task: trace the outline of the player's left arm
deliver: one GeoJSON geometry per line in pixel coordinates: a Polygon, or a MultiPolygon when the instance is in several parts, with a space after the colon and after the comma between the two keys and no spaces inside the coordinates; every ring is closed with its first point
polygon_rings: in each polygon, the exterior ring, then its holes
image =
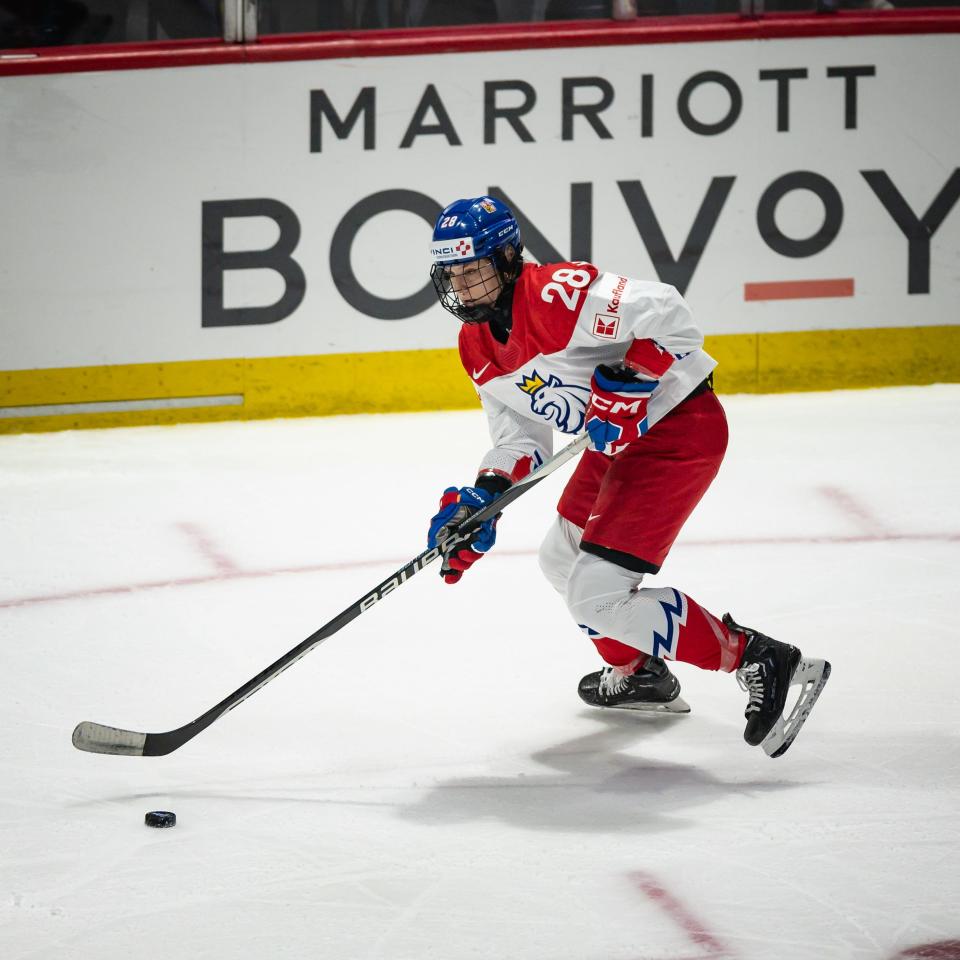
{"type": "Polygon", "coordinates": [[[599,275],[591,286],[578,319],[578,331],[581,341],[585,338],[596,344],[604,340],[617,342],[625,348],[624,364],[639,373],[659,380],[675,361],[703,346],[703,336],[686,301],[673,286],[657,282],[637,280],[606,273],[599,275]]]}
{"type": "Polygon", "coordinates": [[[585,334],[593,338],[594,343],[604,340],[613,341],[625,347],[622,362],[598,364],[591,381],[591,396],[585,424],[596,450],[612,456],[621,451],[630,442],[644,435],[647,429],[646,405],[663,377],[677,360],[702,347],[703,338],[683,297],[670,285],[602,274],[592,286],[578,320],[580,339],[585,334]]]}

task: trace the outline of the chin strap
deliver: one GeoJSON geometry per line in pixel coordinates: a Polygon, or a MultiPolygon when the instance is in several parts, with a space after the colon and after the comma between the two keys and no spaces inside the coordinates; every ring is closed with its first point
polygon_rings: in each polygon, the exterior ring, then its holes
{"type": "Polygon", "coordinates": [[[503,289],[496,302],[488,308],[489,315],[486,321],[489,325],[494,338],[503,345],[507,342],[512,326],[512,309],[517,277],[507,283],[501,278],[503,289]]]}

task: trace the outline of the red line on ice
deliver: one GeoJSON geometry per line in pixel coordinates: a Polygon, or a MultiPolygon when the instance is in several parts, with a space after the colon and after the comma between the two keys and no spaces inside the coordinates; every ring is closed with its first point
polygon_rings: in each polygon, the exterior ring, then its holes
{"type": "MultiPolygon", "coordinates": [[[[0,609],[51,602],[91,598],[167,588],[222,583],[235,580],[264,578],[278,575],[319,573],[369,567],[398,569],[408,562],[412,557],[399,558],[379,558],[252,570],[230,569],[211,574],[88,588],[58,593],[28,596],[0,600],[0,609]]],[[[903,541],[926,542],[960,542],[960,533],[945,533],[923,534],[884,534],[759,537],[678,541],[675,549],[694,548],[725,548],[747,546],[823,545],[848,545],[903,541]]],[[[500,549],[492,556],[534,556],[537,551],[528,549],[518,550],[500,549]]]]}
{"type": "Polygon", "coordinates": [[[730,958],[732,954],[687,908],[680,900],[671,893],[650,874],[643,872],[635,872],[630,875],[633,881],[645,895],[666,913],[686,934],[693,943],[706,951],[706,956],[713,958],[730,958]]]}
{"type": "Polygon", "coordinates": [[[891,530],[864,504],[848,491],[832,486],[820,486],[817,491],[847,515],[855,520],[867,534],[880,537],[892,536],[891,530]]]}
{"type": "Polygon", "coordinates": [[[187,535],[203,555],[213,563],[216,569],[224,573],[240,572],[238,566],[218,548],[202,528],[192,522],[180,522],[176,526],[187,535]]]}

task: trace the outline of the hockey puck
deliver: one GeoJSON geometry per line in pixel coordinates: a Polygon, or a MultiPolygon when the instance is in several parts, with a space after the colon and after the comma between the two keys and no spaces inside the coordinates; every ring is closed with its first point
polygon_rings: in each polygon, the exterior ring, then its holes
{"type": "Polygon", "coordinates": [[[158,828],[166,828],[175,826],[177,821],[176,814],[170,811],[151,811],[145,814],[144,821],[146,825],[158,828]]]}

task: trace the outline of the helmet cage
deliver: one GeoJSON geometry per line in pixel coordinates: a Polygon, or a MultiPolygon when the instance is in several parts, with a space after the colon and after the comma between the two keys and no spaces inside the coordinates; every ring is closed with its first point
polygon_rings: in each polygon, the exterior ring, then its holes
{"type": "Polygon", "coordinates": [[[430,274],[437,296],[443,308],[466,324],[476,324],[491,321],[512,295],[512,289],[518,278],[522,267],[522,244],[518,244],[519,249],[512,244],[507,244],[514,252],[513,259],[508,259],[505,247],[495,250],[490,257],[452,263],[437,263],[432,266],[430,274]],[[471,284],[471,290],[482,296],[496,292],[495,298],[481,304],[464,303],[454,288],[451,271],[488,258],[494,268],[494,277],[471,284]]]}

